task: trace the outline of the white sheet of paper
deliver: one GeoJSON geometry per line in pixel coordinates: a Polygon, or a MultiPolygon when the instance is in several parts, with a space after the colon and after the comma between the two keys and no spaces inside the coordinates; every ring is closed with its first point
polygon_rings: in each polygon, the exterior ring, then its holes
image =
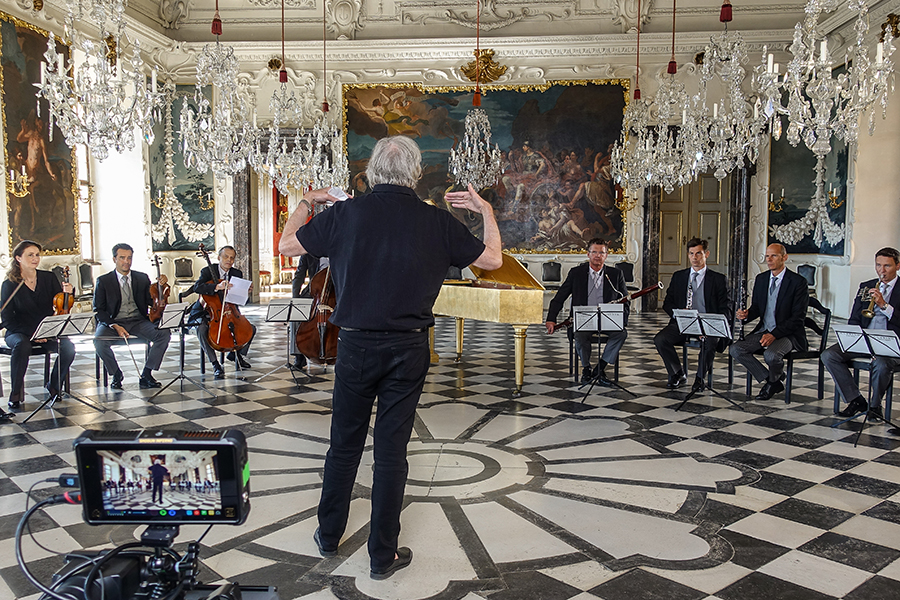
{"type": "Polygon", "coordinates": [[[699,314],[697,310],[689,309],[673,309],[673,316],[682,334],[698,336],[703,335],[703,331],[699,322],[699,314]]]}
{"type": "Polygon", "coordinates": [[[609,303],[605,304],[600,304],[598,307],[600,314],[600,332],[620,331],[624,331],[624,304],[614,303],[609,303]]]}
{"type": "Polygon", "coordinates": [[[840,346],[843,352],[870,355],[871,353],[861,327],[854,325],[833,325],[832,328],[835,333],[840,346]]]}
{"type": "Polygon", "coordinates": [[[245,305],[249,299],[249,289],[252,282],[246,279],[233,277],[229,281],[233,286],[227,290],[224,300],[226,302],[241,306],[245,305]]]}
{"type": "Polygon", "coordinates": [[[701,313],[699,316],[705,335],[711,337],[732,339],[732,336],[728,319],[724,315],[716,313],[701,313]]]}
{"type": "Polygon", "coordinates": [[[598,331],[598,314],[596,306],[573,306],[574,326],[576,332],[587,331],[593,332],[598,331]]]}
{"type": "Polygon", "coordinates": [[[876,330],[866,329],[865,333],[869,340],[874,356],[883,356],[893,358],[900,358],[900,338],[895,332],[888,330],[876,330]]]}

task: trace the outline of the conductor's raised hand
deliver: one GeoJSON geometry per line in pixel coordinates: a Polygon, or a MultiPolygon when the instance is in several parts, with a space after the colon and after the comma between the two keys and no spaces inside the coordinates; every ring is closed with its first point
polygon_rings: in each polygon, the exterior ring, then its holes
{"type": "Polygon", "coordinates": [[[466,209],[483,214],[487,210],[492,210],[491,206],[478,193],[469,183],[467,191],[448,192],[445,196],[445,200],[455,208],[466,209]]]}

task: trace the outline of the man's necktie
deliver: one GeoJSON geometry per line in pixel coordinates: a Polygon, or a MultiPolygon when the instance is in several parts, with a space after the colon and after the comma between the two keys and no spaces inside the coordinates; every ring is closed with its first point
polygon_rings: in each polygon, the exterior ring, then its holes
{"type": "Polygon", "coordinates": [[[122,278],[122,292],[123,302],[130,302],[132,298],[132,291],[129,280],[129,278],[127,275],[122,278]]]}
{"type": "Polygon", "coordinates": [[[777,279],[772,276],[767,302],[765,314],[765,322],[764,324],[766,331],[771,332],[775,329],[776,325],[775,318],[775,311],[777,300],[777,279]]]}

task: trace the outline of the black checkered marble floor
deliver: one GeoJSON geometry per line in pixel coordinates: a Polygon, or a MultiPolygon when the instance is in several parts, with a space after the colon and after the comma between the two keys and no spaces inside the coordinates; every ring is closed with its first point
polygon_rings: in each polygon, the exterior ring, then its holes
{"type": "MultiPolygon", "coordinates": [[[[93,374],[94,357],[89,344],[81,344],[73,373],[73,391],[109,409],[102,414],[69,399],[26,424],[0,425],[0,598],[34,596],[13,558],[13,537],[29,485],[73,469],[72,440],[86,428],[239,428],[247,434],[251,452],[252,512],[245,526],[215,526],[202,543],[203,580],[278,586],[281,599],[417,598],[523,600],[719,599],[724,600],[849,598],[871,600],[900,598],[900,440],[879,423],[866,428],[857,447],[852,446],[858,423],[832,428],[832,384],[827,381],[824,400],[816,399],[815,364],[798,364],[792,403],[746,400],[742,370],[729,388],[722,354],[717,358],[716,387],[740,406],[705,393],[675,411],[684,394],[665,390],[666,374],[651,342],[664,319],[656,315],[635,315],[621,356],[620,383],[635,394],[598,388],[586,399],[568,375],[568,343],[563,335],[547,336],[538,325],[529,329],[523,395],[513,399],[514,343],[510,326],[467,321],[464,357],[454,363],[454,321],[439,318],[435,344],[441,359],[429,372],[409,450],[410,471],[400,542],[414,549],[413,565],[381,583],[369,579],[366,549],[372,458],[367,451],[359,474],[348,527],[336,558],[321,559],[312,540],[329,424],[332,372],[315,373],[297,386],[285,368],[253,380],[285,363],[284,327],[262,322],[262,306],[247,311],[261,328],[249,356],[253,366],[247,381],[237,381],[231,368],[223,382],[199,373],[197,340],[187,338],[188,375],[215,391],[214,398],[185,379],[150,401],[152,391],[140,390],[130,359],[119,355],[127,376],[123,392],[98,387],[93,374]]],[[[46,582],[62,562],[57,553],[130,542],[140,530],[133,527],[92,527],[83,523],[78,507],[56,506],[32,520],[34,539],[51,552],[26,539],[25,555],[34,572],[46,582]]],[[[28,409],[42,400],[40,364],[29,375],[28,409]]],[[[175,339],[158,378],[165,381],[179,373],[175,339]]],[[[202,532],[195,526],[182,527],[178,549],[202,532]]],[[[41,483],[35,494],[42,497],[60,490],[41,483]]]]}

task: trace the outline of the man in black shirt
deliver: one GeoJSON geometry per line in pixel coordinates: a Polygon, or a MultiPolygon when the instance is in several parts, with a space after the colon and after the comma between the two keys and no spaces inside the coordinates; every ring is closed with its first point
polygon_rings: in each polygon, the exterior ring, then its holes
{"type": "Polygon", "coordinates": [[[449,204],[479,213],[484,217],[484,243],[478,240],[448,212],[423,203],[412,189],[421,175],[421,154],[414,141],[399,135],[379,140],[368,163],[367,176],[374,191],[364,196],[339,202],[307,223],[311,207],[308,201],[336,201],[325,189],[307,193],[286,224],[280,244],[281,253],[290,256],[306,254],[329,257],[337,300],[331,322],[340,327],[332,407],[331,445],[326,457],[322,495],[318,511],[319,528],[313,535],[322,556],[334,556],[346,526],[353,487],[369,428],[374,399],[379,397],[374,430],[374,472],[371,500],[372,512],[368,545],[372,579],[383,579],[409,564],[413,553],[407,548],[398,548],[399,520],[408,468],[406,453],[418,401],[429,365],[428,328],[435,323],[431,310],[449,266],[474,266],[492,271],[502,264],[500,235],[491,207],[473,189],[447,194],[449,204]]]}

